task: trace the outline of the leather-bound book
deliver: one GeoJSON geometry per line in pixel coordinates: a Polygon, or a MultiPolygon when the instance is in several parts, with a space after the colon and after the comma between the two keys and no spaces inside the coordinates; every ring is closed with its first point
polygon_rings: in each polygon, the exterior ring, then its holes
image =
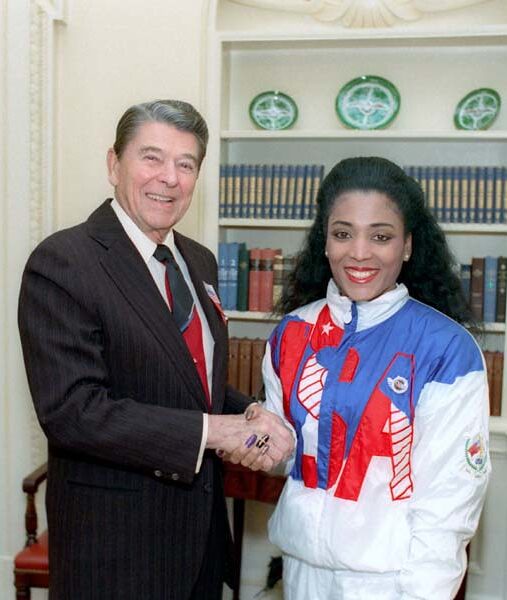
{"type": "Polygon", "coordinates": [[[501,323],[505,323],[506,319],[506,307],[507,285],[507,257],[501,255],[498,259],[497,284],[496,293],[496,314],[495,321],[501,323]]]}
{"type": "Polygon", "coordinates": [[[263,248],[261,251],[260,267],[259,284],[260,288],[259,293],[259,310],[263,312],[268,312],[272,311],[273,305],[273,276],[274,278],[273,265],[274,259],[277,253],[281,253],[281,250],[270,248],[263,248]]]}
{"type": "Polygon", "coordinates": [[[239,243],[238,262],[238,275],[237,279],[238,283],[237,292],[237,310],[242,311],[248,311],[248,299],[249,267],[249,253],[245,243],[239,243]]]}
{"type": "Polygon", "coordinates": [[[494,352],[493,365],[492,388],[490,391],[490,404],[491,408],[490,412],[491,416],[501,416],[502,394],[503,372],[504,356],[502,352],[496,351],[498,352],[494,352]]]}
{"type": "Polygon", "coordinates": [[[249,250],[249,275],[248,298],[248,311],[260,311],[260,270],[261,250],[258,248],[253,248],[249,250]]]}
{"type": "Polygon", "coordinates": [[[472,257],[471,270],[470,295],[470,307],[475,318],[479,320],[483,319],[484,287],[484,275],[485,263],[484,258],[472,257]]]}
{"type": "Polygon", "coordinates": [[[251,394],[254,399],[258,400],[263,385],[262,372],[262,363],[265,351],[266,344],[266,340],[258,338],[252,339],[252,350],[251,373],[251,394]]]}
{"type": "Polygon", "coordinates": [[[252,340],[248,338],[240,338],[239,341],[238,375],[238,390],[248,396],[251,396],[251,374],[252,352],[252,340]]]}
{"type": "Polygon", "coordinates": [[[229,340],[228,361],[228,375],[227,382],[232,386],[237,389],[238,387],[239,363],[238,365],[239,353],[239,339],[235,337],[231,337],[229,340]]]}

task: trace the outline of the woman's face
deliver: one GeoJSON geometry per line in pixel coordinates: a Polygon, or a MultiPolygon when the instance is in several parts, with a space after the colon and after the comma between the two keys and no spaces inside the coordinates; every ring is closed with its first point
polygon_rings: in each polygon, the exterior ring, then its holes
{"type": "Polygon", "coordinates": [[[385,194],[374,191],[349,191],[338,196],[330,212],[327,230],[326,251],[333,277],[342,294],[355,301],[366,301],[371,300],[394,288],[404,260],[408,260],[411,253],[411,234],[405,237],[403,220],[395,204],[385,194]]]}

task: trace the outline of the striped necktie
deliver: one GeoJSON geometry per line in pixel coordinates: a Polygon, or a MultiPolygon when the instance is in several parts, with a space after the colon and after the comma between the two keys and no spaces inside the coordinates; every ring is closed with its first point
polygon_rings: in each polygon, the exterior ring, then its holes
{"type": "Polygon", "coordinates": [[[211,399],[209,391],[201,321],[195,306],[193,297],[181,271],[176,262],[170,249],[164,245],[158,245],[153,256],[166,266],[166,290],[173,317],[185,341],[197,370],[205,393],[207,405],[211,408],[211,399]]]}
{"type": "Polygon", "coordinates": [[[159,244],[154,253],[154,257],[165,265],[166,269],[167,279],[169,286],[168,292],[172,313],[178,327],[182,333],[186,330],[191,320],[194,306],[194,301],[188,286],[180,269],[175,260],[171,251],[167,246],[159,244]]]}

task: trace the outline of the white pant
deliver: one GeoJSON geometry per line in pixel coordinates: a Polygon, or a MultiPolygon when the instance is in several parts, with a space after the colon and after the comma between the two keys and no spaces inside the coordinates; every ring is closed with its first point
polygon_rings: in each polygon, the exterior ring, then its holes
{"type": "Polygon", "coordinates": [[[334,570],[316,567],[293,557],[284,555],[283,560],[283,578],[284,600],[398,600],[401,596],[396,587],[396,573],[378,574],[340,570],[334,570]]]}

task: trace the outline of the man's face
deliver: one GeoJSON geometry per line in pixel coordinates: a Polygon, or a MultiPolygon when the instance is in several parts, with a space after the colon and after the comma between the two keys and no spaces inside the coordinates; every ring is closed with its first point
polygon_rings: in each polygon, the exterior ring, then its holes
{"type": "Polygon", "coordinates": [[[197,140],[192,133],[179,130],[167,124],[158,122],[146,122],[139,127],[135,135],[127,145],[119,159],[112,148],[107,154],[108,179],[115,188],[115,197],[124,210],[143,232],[156,243],[162,243],[170,229],[181,220],[190,205],[199,170],[199,149],[197,140]]]}

